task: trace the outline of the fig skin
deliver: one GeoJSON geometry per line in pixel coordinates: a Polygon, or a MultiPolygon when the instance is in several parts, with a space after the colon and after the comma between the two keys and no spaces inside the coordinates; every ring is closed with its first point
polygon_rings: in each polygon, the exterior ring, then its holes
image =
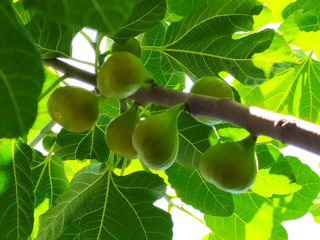
{"type": "Polygon", "coordinates": [[[133,104],[131,108],[122,114],[110,121],[106,129],[105,135],[105,139],[107,144],[111,151],[124,157],[131,159],[137,158],[137,152],[132,144],[132,137],[133,131],[139,121],[138,106],[133,104]]]}
{"type": "Polygon", "coordinates": [[[201,175],[209,182],[215,185],[222,190],[233,193],[241,193],[247,191],[252,185],[256,177],[258,165],[254,150],[255,146],[255,139],[250,134],[250,136],[240,141],[217,144],[206,150],[200,160],[198,167],[201,175]]]}
{"type": "Polygon", "coordinates": [[[88,91],[81,88],[75,87],[67,86],[56,89],[51,95],[48,101],[47,105],[48,111],[53,120],[69,131],[78,133],[87,130],[94,125],[98,117],[99,111],[99,101],[97,96],[93,93],[88,91]]]}
{"type": "Polygon", "coordinates": [[[133,38],[131,38],[124,43],[125,44],[120,44],[116,42],[114,42],[111,48],[111,53],[119,52],[122,51],[129,52],[133,54],[139,58],[141,57],[141,47],[140,43],[137,39],[133,38]]]}
{"type": "Polygon", "coordinates": [[[147,166],[153,169],[158,170],[164,170],[170,167],[174,162],[177,156],[179,142],[178,137],[178,133],[177,120],[179,115],[181,111],[181,105],[177,105],[163,112],[149,116],[144,120],[140,121],[137,125],[133,133],[132,141],[134,146],[138,153],[138,156],[142,162],[147,166]]]}
{"type": "MultiPolygon", "coordinates": [[[[195,82],[191,89],[191,93],[196,94],[214,97],[221,98],[234,98],[234,96],[231,87],[222,79],[216,76],[206,76],[199,79],[199,80],[195,82]]],[[[223,122],[220,120],[211,118],[203,117],[195,117],[198,121],[204,124],[211,126],[223,122]]]]}
{"type": "Polygon", "coordinates": [[[148,72],[145,68],[143,64],[138,57],[133,54],[129,52],[116,52],[111,55],[103,65],[100,70],[98,74],[97,84],[100,94],[106,97],[119,99],[128,97],[137,91],[144,83],[150,77],[148,72]]]}

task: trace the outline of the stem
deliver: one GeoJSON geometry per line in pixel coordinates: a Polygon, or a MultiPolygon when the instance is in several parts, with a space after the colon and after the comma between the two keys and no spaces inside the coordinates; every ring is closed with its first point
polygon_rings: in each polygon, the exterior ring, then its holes
{"type": "Polygon", "coordinates": [[[119,105],[120,113],[122,113],[126,112],[128,108],[127,103],[127,99],[119,99],[119,105]]]}
{"type": "Polygon", "coordinates": [[[120,176],[123,176],[126,168],[127,163],[127,159],[128,158],[124,157],[121,170],[120,176]]]}
{"type": "Polygon", "coordinates": [[[100,66],[99,62],[100,52],[100,45],[102,40],[104,36],[105,35],[100,35],[100,37],[99,35],[96,43],[95,54],[95,73],[98,74],[99,70],[99,66],[100,66]]]}
{"type": "Polygon", "coordinates": [[[83,31],[81,30],[80,32],[83,37],[86,38],[86,39],[89,43],[93,49],[95,49],[95,45],[91,38],[83,31]]]}
{"type": "Polygon", "coordinates": [[[55,82],[44,91],[39,97],[39,101],[52,91],[54,88],[67,78],[68,78],[68,75],[66,74],[62,76],[55,80],[55,82]]]}
{"type": "MultiPolygon", "coordinates": [[[[181,103],[186,103],[186,110],[191,114],[195,116],[201,116],[215,118],[237,125],[246,129],[254,135],[264,135],[281,141],[285,144],[291,144],[317,154],[320,154],[320,126],[291,116],[280,114],[262,109],[257,107],[252,107],[241,104],[231,99],[224,99],[198,95],[183,92],[171,89],[167,89],[159,86],[142,87],[134,94],[130,98],[134,100],[140,105],[149,104],[156,104],[168,107],[181,103]]],[[[96,77],[95,75],[74,67],[55,59],[51,59],[52,65],[58,69],[66,73],[70,76],[90,84],[96,86],[96,77]]]]}
{"type": "Polygon", "coordinates": [[[36,144],[40,142],[42,138],[50,132],[52,127],[56,124],[55,123],[53,120],[50,120],[38,133],[29,143],[29,145],[32,149],[33,148],[37,145],[36,144]]]}
{"type": "Polygon", "coordinates": [[[183,207],[176,204],[172,201],[172,197],[171,196],[166,194],[165,197],[166,201],[167,199],[168,204],[170,207],[170,208],[174,207],[184,212],[201,222],[202,224],[206,225],[206,223],[202,220],[184,208],[183,207]]]}

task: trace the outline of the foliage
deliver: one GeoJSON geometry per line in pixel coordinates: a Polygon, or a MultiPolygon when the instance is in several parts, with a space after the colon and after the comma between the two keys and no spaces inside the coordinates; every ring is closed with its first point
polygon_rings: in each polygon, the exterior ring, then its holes
{"type": "MultiPolygon", "coordinates": [[[[188,113],[182,112],[178,119],[178,134],[179,144],[175,163],[166,170],[152,171],[137,159],[127,159],[110,151],[105,142],[105,130],[108,123],[134,103],[129,99],[114,99],[101,97],[98,119],[90,129],[77,133],[62,129],[53,134],[51,130],[53,125],[46,108],[50,93],[62,85],[68,85],[69,72],[63,75],[46,65],[46,60],[56,58],[79,61],[72,56],[72,40],[79,34],[84,35],[96,53],[95,62],[81,61],[95,67],[96,73],[109,56],[113,42],[121,45],[134,36],[141,43],[141,62],[153,78],[151,83],[179,91],[184,90],[187,74],[193,82],[205,76],[233,77],[232,85],[234,93],[243,104],[257,106],[271,111],[291,115],[320,125],[320,98],[318,93],[320,89],[320,64],[314,56],[320,57],[319,18],[320,6],[317,0],[278,1],[270,0],[110,0],[106,1],[72,0],[1,0],[0,6],[0,239],[30,239],[63,240],[71,239],[168,240],[173,238],[173,222],[170,213],[171,207],[181,208],[172,199],[177,198],[205,214],[203,223],[212,231],[205,239],[225,240],[266,239],[285,240],[289,237],[281,222],[299,218],[310,212],[319,224],[319,207],[320,177],[297,158],[282,155],[280,150],[284,145],[272,139],[259,137],[255,149],[259,165],[256,180],[248,191],[238,194],[223,191],[203,178],[197,166],[204,152],[211,146],[221,143],[238,141],[249,135],[245,129],[223,122],[210,127],[199,122],[188,113]],[[153,203],[163,198],[169,202],[168,212],[159,208],[153,203]],[[91,39],[83,32],[87,28],[96,29],[97,39],[91,39]],[[39,151],[40,141],[46,137],[51,138],[46,150],[39,151]],[[274,29],[263,27],[270,23],[277,23],[274,29]],[[102,42],[107,44],[106,52],[100,51],[102,42]],[[167,186],[171,186],[176,192],[166,192],[167,186]]],[[[139,107],[140,119],[163,111],[162,107],[151,104],[139,107]]]]}

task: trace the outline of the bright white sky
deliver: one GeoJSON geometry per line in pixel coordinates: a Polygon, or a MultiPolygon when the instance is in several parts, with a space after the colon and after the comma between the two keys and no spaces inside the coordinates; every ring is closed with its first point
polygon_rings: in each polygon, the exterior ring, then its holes
{"type": "MultiPolygon", "coordinates": [[[[177,209],[172,208],[171,213],[174,223],[174,235],[173,240],[199,240],[210,232],[209,229],[197,220],[185,213],[177,209]]],[[[288,230],[289,240],[319,240],[320,232],[320,225],[315,222],[311,214],[307,214],[303,217],[296,220],[284,222],[283,226],[288,230]]],[[[72,53],[74,58],[93,63],[95,57],[94,52],[84,37],[79,33],[73,41],[73,49],[72,53]]],[[[293,147],[288,147],[281,152],[286,155],[296,156],[303,162],[307,164],[316,172],[320,175],[319,162],[320,164],[320,157],[300,149],[293,147]]],[[[178,200],[174,203],[181,205],[189,211],[201,219],[203,219],[203,214],[189,206],[182,203],[182,202],[178,200]]],[[[87,65],[72,61],[67,61],[70,63],[87,71],[94,72],[94,68],[87,65]]],[[[68,81],[70,84],[80,86],[89,89],[94,89],[90,86],[76,81],[68,81]]],[[[167,201],[163,199],[156,202],[157,206],[167,210],[167,201]]],[[[85,31],[94,41],[96,33],[92,30],[86,29],[85,31]]],[[[101,52],[105,51],[105,40],[101,47],[101,52]]],[[[187,80],[187,88],[191,87],[192,83],[190,80],[187,80]]],[[[55,126],[54,130],[60,129],[60,126],[55,126]]],[[[39,144],[36,147],[41,148],[39,144]]]]}

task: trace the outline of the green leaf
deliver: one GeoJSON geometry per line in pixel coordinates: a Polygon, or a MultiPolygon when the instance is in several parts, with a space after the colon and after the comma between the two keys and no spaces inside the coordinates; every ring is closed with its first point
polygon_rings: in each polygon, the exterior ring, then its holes
{"type": "MultiPolygon", "coordinates": [[[[150,50],[146,50],[142,52],[141,60],[152,75],[156,83],[167,88],[171,88],[179,90],[183,90],[185,87],[185,74],[180,72],[170,73],[164,71],[161,67],[161,53],[157,51],[150,50]]],[[[161,23],[153,29],[145,33],[142,43],[142,50],[144,45],[149,46],[161,46],[163,43],[166,31],[165,25],[161,23]]]]}
{"type": "Polygon", "coordinates": [[[81,27],[85,26],[96,29],[107,34],[114,34],[127,22],[133,7],[133,0],[98,0],[94,1],[88,0],[49,0],[45,1],[39,0],[24,0],[24,3],[27,8],[34,7],[42,11],[43,14],[48,17],[63,24],[81,27]]]}
{"type": "Polygon", "coordinates": [[[231,74],[240,81],[246,84],[255,84],[263,82],[265,78],[264,72],[253,65],[252,57],[255,53],[262,52],[270,46],[274,35],[274,31],[270,29],[255,33],[239,39],[232,39],[233,34],[240,31],[244,32],[251,31],[253,26],[253,20],[252,16],[259,13],[261,8],[255,0],[243,1],[233,0],[226,2],[223,0],[218,0],[211,4],[192,13],[178,22],[171,24],[167,31],[164,43],[160,46],[144,46],[144,50],[153,50],[161,53],[163,60],[163,68],[168,71],[173,70],[182,71],[186,73],[193,79],[199,78],[205,75],[217,75],[220,71],[225,71],[231,74]]]}
{"type": "Polygon", "coordinates": [[[306,214],[310,206],[316,198],[320,190],[320,178],[311,170],[309,166],[302,164],[297,158],[291,157],[287,157],[283,160],[289,164],[296,179],[296,183],[303,187],[298,191],[285,195],[273,195],[273,197],[267,198],[258,195],[252,192],[244,194],[233,194],[235,207],[235,211],[233,215],[227,218],[205,215],[205,219],[207,224],[213,231],[212,235],[213,239],[234,240],[251,240],[259,239],[264,240],[276,239],[282,240],[287,239],[287,234],[281,223],[284,221],[298,218],[306,214]]]}
{"type": "Polygon", "coordinates": [[[151,29],[158,25],[165,16],[167,3],[166,4],[166,0],[135,0],[135,5],[134,5],[132,13],[127,22],[116,35],[113,39],[120,40],[125,40],[131,38],[129,37],[134,37],[151,29]]]}
{"type": "Polygon", "coordinates": [[[287,18],[289,16],[293,13],[297,11],[305,11],[320,10],[318,2],[314,0],[296,0],[298,1],[294,1],[283,10],[282,13],[283,18],[287,18]]]}
{"type": "Polygon", "coordinates": [[[88,131],[80,133],[73,133],[63,129],[60,132],[57,136],[54,152],[58,156],[63,160],[68,160],[77,159],[81,160],[88,159],[96,159],[101,162],[105,162],[108,158],[109,153],[109,149],[106,144],[104,135],[106,126],[111,119],[117,115],[119,111],[118,106],[117,100],[106,99],[101,105],[98,122],[88,131]]]}
{"type": "Polygon", "coordinates": [[[48,198],[50,202],[48,203],[53,204],[58,196],[63,193],[68,186],[68,181],[64,169],[64,165],[62,161],[58,157],[54,155],[52,156],[50,152],[46,157],[39,152],[35,150],[34,153],[34,158],[31,164],[33,185],[34,185],[34,190],[36,197],[36,206],[42,202],[46,198],[48,198]]]}
{"type": "Polygon", "coordinates": [[[153,202],[164,196],[166,186],[161,178],[156,175],[144,172],[138,172],[122,177],[116,176],[108,170],[100,171],[101,164],[92,164],[81,170],[73,179],[68,190],[58,199],[57,204],[41,217],[40,231],[37,239],[42,240],[56,239],[73,220],[77,221],[80,220],[80,239],[107,239],[111,238],[120,239],[152,239],[167,240],[172,239],[172,222],[169,214],[153,206],[153,202]]]}
{"type": "Polygon", "coordinates": [[[186,16],[193,11],[196,10],[196,9],[211,3],[214,0],[196,0],[198,1],[190,0],[168,0],[168,8],[173,12],[178,15],[182,16],[186,16]]]}
{"type": "Polygon", "coordinates": [[[33,38],[36,45],[40,50],[43,58],[53,58],[61,56],[67,56],[67,57],[71,56],[71,44],[74,37],[80,28],[76,28],[71,26],[61,24],[57,22],[51,20],[45,16],[38,14],[32,18],[26,26],[26,28],[29,32],[33,38]]]}
{"type": "Polygon", "coordinates": [[[309,212],[313,215],[315,222],[319,223],[320,225],[320,204],[318,203],[313,205],[312,205],[309,210],[309,212]]]}
{"type": "Polygon", "coordinates": [[[3,0],[0,4],[0,27],[2,33],[0,39],[0,101],[1,105],[0,112],[0,137],[12,138],[20,136],[26,133],[32,125],[37,115],[37,103],[39,94],[40,94],[44,77],[41,59],[39,54],[35,49],[32,42],[17,19],[9,1],[3,0]]]}
{"type": "Polygon", "coordinates": [[[234,208],[232,194],[222,191],[212,184],[203,179],[200,173],[197,169],[183,167],[180,165],[175,163],[175,164],[165,171],[168,176],[168,180],[173,189],[174,188],[177,195],[183,202],[190,205],[204,213],[216,216],[228,216],[232,215],[234,208]]]}
{"type": "Polygon", "coordinates": [[[287,18],[280,26],[279,30],[283,35],[286,40],[291,44],[293,44],[300,48],[304,51],[308,51],[313,50],[319,57],[320,51],[320,39],[319,41],[320,35],[318,17],[319,9],[313,11],[303,12],[299,11],[294,13],[287,17],[287,18]]]}
{"type": "Polygon", "coordinates": [[[259,2],[265,3],[268,8],[269,8],[272,13],[273,17],[273,21],[271,22],[278,22],[282,21],[282,17],[281,15],[282,11],[286,8],[287,5],[295,1],[296,0],[284,0],[280,1],[276,0],[259,0],[259,2]]]}
{"type": "Polygon", "coordinates": [[[298,65],[294,68],[290,68],[282,73],[277,75],[272,79],[258,86],[246,86],[236,82],[234,86],[241,96],[244,104],[252,106],[257,106],[272,111],[280,113],[292,115],[301,119],[316,123],[320,123],[320,117],[318,109],[320,108],[320,100],[318,97],[318,93],[320,89],[320,83],[319,79],[320,69],[320,63],[312,59],[309,55],[298,65]]]}
{"type": "Polygon", "coordinates": [[[0,142],[0,214],[0,239],[10,239],[25,240],[30,236],[33,228],[33,218],[34,208],[33,210],[34,200],[33,187],[31,179],[31,172],[29,163],[32,161],[32,151],[29,146],[19,141],[2,139],[0,142]]]}

